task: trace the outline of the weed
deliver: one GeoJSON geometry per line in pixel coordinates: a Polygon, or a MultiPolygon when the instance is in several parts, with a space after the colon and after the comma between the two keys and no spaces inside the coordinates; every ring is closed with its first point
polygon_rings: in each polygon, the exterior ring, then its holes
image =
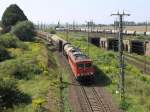
{"type": "Polygon", "coordinates": [[[130,105],[126,100],[122,100],[120,103],[120,108],[124,110],[128,110],[128,109],[130,105]]]}

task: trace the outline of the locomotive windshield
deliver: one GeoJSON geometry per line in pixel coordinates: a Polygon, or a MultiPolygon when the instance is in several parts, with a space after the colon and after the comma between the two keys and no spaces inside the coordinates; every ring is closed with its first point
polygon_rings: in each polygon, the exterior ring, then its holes
{"type": "Polygon", "coordinates": [[[84,68],[84,64],[77,64],[77,67],[80,69],[84,68]]]}
{"type": "Polygon", "coordinates": [[[90,63],[86,63],[85,66],[87,68],[91,67],[93,65],[90,63]]]}
{"type": "Polygon", "coordinates": [[[81,64],[77,64],[77,67],[80,69],[84,68],[88,68],[92,66],[92,64],[90,63],[79,63],[81,64]]]}

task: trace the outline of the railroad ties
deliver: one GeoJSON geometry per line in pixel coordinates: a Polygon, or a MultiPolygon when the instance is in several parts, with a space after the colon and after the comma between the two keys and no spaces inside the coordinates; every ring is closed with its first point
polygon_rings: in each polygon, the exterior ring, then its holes
{"type": "Polygon", "coordinates": [[[79,100],[80,100],[80,104],[83,112],[111,112],[111,110],[108,104],[105,102],[103,97],[99,91],[98,93],[94,87],[81,86],[79,87],[81,96],[79,100]]]}

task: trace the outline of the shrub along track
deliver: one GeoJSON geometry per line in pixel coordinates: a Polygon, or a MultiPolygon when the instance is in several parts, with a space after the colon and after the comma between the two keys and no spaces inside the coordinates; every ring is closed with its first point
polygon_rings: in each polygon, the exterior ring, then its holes
{"type": "Polygon", "coordinates": [[[69,76],[70,82],[63,82],[66,83],[69,85],[69,92],[70,102],[72,105],[72,109],[73,107],[74,112],[119,112],[119,109],[113,103],[112,98],[109,94],[105,92],[103,87],[99,87],[93,84],[94,85],[87,85],[87,86],[79,84],[75,79],[71,70],[69,66],[65,57],[60,53],[56,51],[55,54],[57,57],[59,62],[60,62],[62,69],[68,70],[66,71],[70,74],[69,76]]]}

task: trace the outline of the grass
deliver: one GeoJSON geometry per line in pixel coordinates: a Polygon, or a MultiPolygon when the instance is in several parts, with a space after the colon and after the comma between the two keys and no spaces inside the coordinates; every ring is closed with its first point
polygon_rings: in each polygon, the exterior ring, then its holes
{"type": "MultiPolygon", "coordinates": [[[[127,63],[126,62],[125,75],[125,88],[126,94],[125,92],[126,100],[126,104],[129,106],[125,108],[127,112],[146,112],[150,111],[150,103],[148,99],[150,99],[150,95],[148,94],[150,89],[149,82],[150,84],[150,77],[141,73],[139,69],[127,63]]],[[[102,49],[98,48],[95,46],[90,44],[90,55],[89,55],[93,60],[97,60],[93,63],[98,67],[96,68],[100,69],[111,81],[112,82],[104,86],[108,91],[112,93],[113,97],[114,100],[118,102],[118,105],[121,104],[120,98],[120,94],[116,94],[116,90],[118,90],[118,75],[119,73],[118,68],[117,57],[117,53],[116,53],[109,51],[105,51],[102,49]]],[[[79,46],[83,51],[83,52],[87,53],[86,49],[87,44],[85,38],[79,36],[79,38],[74,38],[74,36],[73,35],[69,35],[69,38],[70,42],[76,46],[79,46]]],[[[58,35],[65,39],[66,38],[64,33],[58,33],[58,35]]],[[[99,75],[101,75],[100,73],[99,75]]]]}
{"type": "MultiPolygon", "coordinates": [[[[25,93],[26,93],[30,96],[32,97],[32,101],[34,99],[42,98],[45,99],[45,96],[47,92],[50,82],[49,81],[48,76],[38,76],[34,79],[30,80],[27,81],[23,80],[18,81],[18,88],[25,93]]],[[[34,108],[32,103],[28,104],[30,105],[20,105],[20,106],[15,108],[14,111],[17,112],[34,112],[34,108]]]]}
{"type": "MultiPolygon", "coordinates": [[[[48,102],[42,103],[42,107],[46,107],[46,105],[50,102],[54,102],[49,105],[51,111],[56,112],[60,111],[59,104],[59,94],[59,84],[60,86],[58,79],[58,67],[56,61],[52,52],[40,41],[36,42],[21,42],[20,46],[21,45],[25,45],[26,47],[25,49],[21,47],[14,48],[12,47],[7,48],[7,51],[11,54],[11,58],[0,63],[0,77],[6,78],[7,77],[11,78],[16,80],[17,84],[17,88],[22,92],[26,94],[30,97],[32,101],[27,104],[20,103],[19,105],[15,105],[11,108],[7,109],[6,112],[35,112],[35,108],[36,109],[40,108],[37,106],[40,104],[34,104],[35,101],[48,101],[49,98],[51,100],[48,102]],[[26,75],[30,77],[26,78],[16,79],[13,75],[17,70],[17,74],[20,73],[24,75],[26,77],[26,75]],[[46,98],[49,97],[48,99],[46,98]]],[[[11,35],[6,35],[9,36],[11,35]]]]}
{"type": "Polygon", "coordinates": [[[66,112],[71,112],[72,110],[72,109],[69,103],[69,88],[68,83],[69,83],[68,79],[70,72],[68,70],[68,66],[64,67],[66,68],[61,68],[61,66],[59,62],[57,61],[59,60],[58,57],[55,57],[56,61],[57,62],[59,67],[59,71],[61,71],[62,77],[63,78],[62,81],[62,85],[61,86],[63,87],[61,95],[63,96],[62,101],[63,99],[63,111],[66,112]]]}
{"type": "MultiPolygon", "coordinates": [[[[43,96],[43,93],[46,92],[49,84],[48,78],[47,78],[44,76],[42,76],[40,75],[35,77],[31,80],[18,80],[18,88],[25,93],[27,93],[29,95],[33,98],[40,97],[40,95],[43,96]]],[[[41,60],[38,59],[39,55],[40,57],[41,55],[39,51],[44,48],[44,46],[36,43],[37,44],[33,43],[29,43],[31,42],[25,44],[29,47],[29,50],[24,52],[24,54],[19,56],[18,54],[21,54],[20,50],[15,50],[11,49],[12,53],[14,53],[15,56],[17,60],[20,58],[24,59],[25,63],[28,60],[32,60],[33,58],[38,60],[38,63],[41,63],[41,60]],[[12,52],[15,51],[17,52],[12,52]],[[20,57],[17,57],[18,56],[20,57]]],[[[17,112],[21,111],[25,111],[29,110],[29,112],[31,111],[31,112],[33,111],[31,107],[32,104],[28,104],[30,105],[24,106],[25,110],[22,108],[22,104],[20,107],[15,108],[14,112],[15,110],[17,112]]],[[[46,65],[47,65],[46,60],[43,60],[42,63],[43,63],[46,65]]],[[[43,59],[45,59],[47,58],[44,58],[44,54],[43,57],[43,59]]],[[[10,59],[9,61],[11,61],[10,59]]]]}

